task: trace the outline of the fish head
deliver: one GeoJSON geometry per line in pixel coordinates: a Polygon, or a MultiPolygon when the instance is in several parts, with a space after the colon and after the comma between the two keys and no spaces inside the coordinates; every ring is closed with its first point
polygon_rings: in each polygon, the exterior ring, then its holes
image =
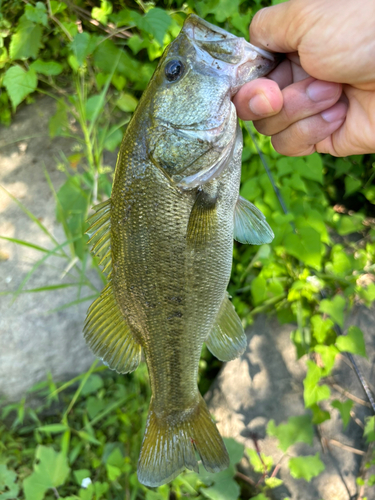
{"type": "Polygon", "coordinates": [[[147,90],[152,126],[149,133],[148,141],[150,157],[157,163],[180,188],[191,189],[211,180],[219,175],[229,160],[235,143],[237,120],[235,109],[231,99],[243,84],[249,81],[267,75],[278,63],[278,58],[271,54],[222,29],[207,22],[194,15],[189,15],[178,37],[166,48],[147,90]]]}

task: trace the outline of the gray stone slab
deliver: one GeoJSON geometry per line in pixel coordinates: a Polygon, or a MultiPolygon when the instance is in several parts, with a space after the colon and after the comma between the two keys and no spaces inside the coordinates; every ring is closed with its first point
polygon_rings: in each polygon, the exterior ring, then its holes
{"type": "MultiPolygon", "coordinates": [[[[15,302],[11,295],[0,295],[0,395],[10,400],[16,400],[23,396],[28,388],[46,376],[46,372],[50,371],[56,380],[62,380],[86,370],[92,363],[94,358],[86,347],[82,334],[82,328],[89,301],[50,315],[48,311],[60,307],[76,298],[74,287],[57,291],[19,295],[15,302]]],[[[57,190],[66,179],[65,174],[57,168],[62,153],[67,156],[74,152],[75,140],[63,138],[50,139],[48,133],[48,122],[55,110],[54,100],[40,97],[33,105],[25,106],[18,111],[11,126],[0,128],[0,184],[16,197],[44,224],[61,244],[66,239],[61,226],[56,220],[54,199],[45,177],[47,171],[57,190]]],[[[20,246],[0,239],[0,292],[15,291],[32,267],[42,256],[40,252],[24,246],[20,246]]],[[[6,194],[0,190],[0,235],[24,240],[51,250],[54,246],[49,239],[21,210],[6,194]]],[[[60,278],[69,261],[50,257],[33,275],[25,288],[32,288],[69,282],[70,277],[60,278]]],[[[100,281],[94,272],[91,277],[99,288],[100,281]]],[[[83,295],[89,295],[88,290],[83,290],[83,295]]]]}

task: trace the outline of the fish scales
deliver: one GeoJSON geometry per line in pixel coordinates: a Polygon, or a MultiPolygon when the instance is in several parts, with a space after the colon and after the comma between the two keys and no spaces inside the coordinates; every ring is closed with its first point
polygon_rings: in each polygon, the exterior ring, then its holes
{"type": "Polygon", "coordinates": [[[112,368],[124,374],[137,368],[143,350],[149,371],[152,394],[148,419],[138,465],[138,480],[149,486],[157,486],[173,479],[185,468],[198,471],[196,451],[208,471],[217,472],[229,466],[229,458],[223,442],[199,392],[197,384],[199,359],[204,341],[215,356],[224,361],[236,358],[246,348],[246,335],[226,292],[231,270],[233,238],[243,242],[258,244],[271,241],[274,234],[257,208],[238,196],[241,170],[242,135],[231,98],[243,83],[268,73],[277,64],[271,55],[193,15],[188,17],[180,35],[166,50],[127,128],[118,157],[111,199],[97,207],[89,230],[94,251],[108,272],[109,283],[89,309],[84,331],[89,347],[112,368]]]}

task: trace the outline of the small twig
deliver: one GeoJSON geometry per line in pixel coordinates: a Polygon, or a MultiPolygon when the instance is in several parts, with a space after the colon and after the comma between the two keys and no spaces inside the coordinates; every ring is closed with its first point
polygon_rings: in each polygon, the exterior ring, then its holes
{"type": "Polygon", "coordinates": [[[357,403],[367,407],[372,408],[371,404],[366,401],[363,400],[350,393],[339,385],[328,381],[328,385],[329,385],[336,390],[350,399],[357,403]]]}
{"type": "Polygon", "coordinates": [[[63,25],[52,13],[51,5],[50,4],[50,0],[47,0],[48,13],[50,18],[56,23],[65,34],[72,43],[73,39],[73,38],[69,32],[63,25]]]}
{"type": "Polygon", "coordinates": [[[333,445],[340,448],[358,455],[364,456],[366,454],[363,450],[359,450],[348,445],[343,444],[336,440],[332,439],[328,439],[328,442],[333,445]]]}
{"type": "Polygon", "coordinates": [[[240,472],[237,471],[234,476],[248,483],[253,486],[256,486],[256,483],[252,479],[245,475],[240,472]]]}
{"type": "Polygon", "coordinates": [[[60,498],[60,496],[56,488],[57,487],[51,487],[52,491],[53,491],[56,498],[60,498]]]}
{"type": "Polygon", "coordinates": [[[351,418],[355,421],[358,426],[361,427],[362,431],[365,428],[363,422],[358,418],[353,410],[351,410],[350,413],[351,418]]]}

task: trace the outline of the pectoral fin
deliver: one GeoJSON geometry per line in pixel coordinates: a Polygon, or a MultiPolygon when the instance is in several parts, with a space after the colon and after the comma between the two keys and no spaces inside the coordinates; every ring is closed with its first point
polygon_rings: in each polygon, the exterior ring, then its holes
{"type": "Polygon", "coordinates": [[[237,314],[233,305],[229,299],[228,293],[226,293],[218,314],[216,322],[206,342],[206,344],[211,353],[221,361],[229,361],[238,357],[245,351],[247,343],[247,339],[240,319],[237,314]]]}
{"type": "Polygon", "coordinates": [[[141,347],[134,338],[126,321],[120,310],[113,293],[111,280],[104,289],[101,294],[92,304],[89,308],[84,329],[84,336],[87,343],[94,354],[100,358],[112,369],[120,373],[128,373],[134,371],[137,367],[141,358],[141,347]]]}
{"type": "Polygon", "coordinates": [[[269,243],[274,239],[274,234],[265,217],[260,210],[247,200],[239,196],[235,207],[234,220],[234,239],[242,243],[256,245],[260,245],[265,243],[269,243]]]}
{"type": "Polygon", "coordinates": [[[217,229],[217,221],[216,198],[202,191],[201,190],[198,194],[190,215],[187,232],[188,243],[197,247],[201,246],[209,242],[217,229]]]}

